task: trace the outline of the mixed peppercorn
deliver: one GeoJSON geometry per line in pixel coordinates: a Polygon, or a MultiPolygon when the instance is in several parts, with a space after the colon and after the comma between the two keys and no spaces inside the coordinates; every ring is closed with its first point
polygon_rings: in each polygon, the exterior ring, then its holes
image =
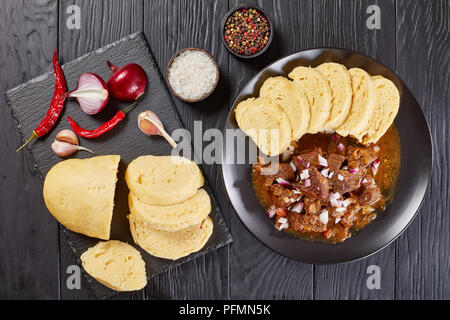
{"type": "Polygon", "coordinates": [[[238,54],[246,56],[251,56],[261,51],[268,43],[271,31],[270,28],[269,23],[264,15],[256,9],[247,8],[237,10],[230,15],[226,21],[224,29],[224,39],[229,49],[238,54]]]}

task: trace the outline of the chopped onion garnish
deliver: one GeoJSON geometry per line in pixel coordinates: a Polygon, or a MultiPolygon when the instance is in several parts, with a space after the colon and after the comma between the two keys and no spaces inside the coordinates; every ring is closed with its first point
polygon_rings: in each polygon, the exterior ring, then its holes
{"type": "Polygon", "coordinates": [[[336,209],[335,208],[336,212],[341,213],[345,212],[347,209],[345,207],[341,207],[336,209]]]}
{"type": "Polygon", "coordinates": [[[325,226],[328,222],[328,212],[327,210],[323,210],[320,212],[319,219],[325,226]]]}
{"type": "Polygon", "coordinates": [[[309,178],[309,172],[306,168],[304,171],[303,169],[301,173],[300,174],[300,178],[301,180],[305,180],[305,179],[309,178]]]}
{"type": "Polygon", "coordinates": [[[301,157],[297,157],[297,162],[301,165],[303,161],[301,157]]]}
{"type": "Polygon", "coordinates": [[[283,224],[288,222],[287,218],[282,217],[278,219],[278,223],[283,224]]]}
{"type": "Polygon", "coordinates": [[[297,171],[297,167],[295,165],[291,160],[289,164],[290,165],[294,173],[297,171]]]}
{"type": "Polygon", "coordinates": [[[370,166],[374,175],[376,175],[380,162],[380,161],[381,160],[377,159],[373,161],[370,166]]]}
{"type": "Polygon", "coordinates": [[[279,225],[278,230],[280,231],[284,229],[287,229],[289,227],[289,223],[287,219],[285,218],[279,218],[278,221],[279,225]]]}
{"type": "Polygon", "coordinates": [[[379,152],[380,151],[380,147],[376,145],[376,146],[373,147],[374,152],[379,152]]]}
{"type": "Polygon", "coordinates": [[[329,168],[322,170],[321,173],[324,177],[328,177],[329,172],[329,168]]]}
{"type": "Polygon", "coordinates": [[[348,167],[347,166],[343,166],[342,169],[343,170],[348,170],[348,167]]]}
{"type": "Polygon", "coordinates": [[[328,178],[332,179],[331,178],[333,177],[334,173],[334,172],[330,172],[332,173],[329,173],[328,178]]]}
{"type": "Polygon", "coordinates": [[[342,202],[344,203],[342,203],[345,208],[348,207],[349,203],[350,205],[350,201],[347,199],[342,202]]]}
{"type": "Polygon", "coordinates": [[[342,152],[344,149],[344,145],[341,143],[339,143],[337,147],[338,151],[342,152]]]}
{"type": "Polygon", "coordinates": [[[291,186],[290,182],[282,178],[278,178],[277,177],[276,182],[279,184],[285,187],[289,187],[291,186]]]}
{"type": "Polygon", "coordinates": [[[340,198],[341,195],[337,192],[335,193],[333,193],[328,197],[332,198],[336,199],[336,200],[340,198]]]}
{"type": "Polygon", "coordinates": [[[351,173],[355,173],[359,172],[359,168],[355,168],[347,170],[351,173]]]}
{"type": "Polygon", "coordinates": [[[339,139],[338,135],[334,134],[332,136],[332,140],[335,142],[337,142],[339,139]]]}
{"type": "Polygon", "coordinates": [[[310,162],[307,162],[305,166],[306,169],[310,167],[310,162]]]}
{"type": "Polygon", "coordinates": [[[301,213],[304,207],[304,206],[303,202],[299,202],[295,204],[291,210],[292,211],[297,213],[301,213]]]}
{"type": "Polygon", "coordinates": [[[365,177],[362,181],[362,183],[367,183],[368,181],[365,177]]]}
{"type": "Polygon", "coordinates": [[[336,208],[340,207],[339,206],[339,203],[337,199],[330,197],[330,200],[329,198],[331,206],[335,207],[336,208]]]}
{"type": "Polygon", "coordinates": [[[296,189],[292,189],[292,192],[295,194],[300,194],[301,192],[296,189]]]}
{"type": "Polygon", "coordinates": [[[311,182],[310,179],[306,179],[305,182],[305,187],[310,187],[311,186],[311,182]]]}
{"type": "Polygon", "coordinates": [[[324,167],[328,167],[328,163],[326,159],[320,155],[318,155],[318,160],[320,165],[324,167]]]}
{"type": "Polygon", "coordinates": [[[269,218],[273,218],[276,214],[276,212],[275,208],[272,208],[268,210],[267,215],[268,213],[269,218]]]}
{"type": "Polygon", "coordinates": [[[343,181],[344,179],[344,177],[340,174],[338,174],[338,180],[343,181]]]}
{"type": "Polygon", "coordinates": [[[335,223],[335,224],[340,223],[338,222],[342,219],[340,218],[336,218],[335,223]]]}
{"type": "Polygon", "coordinates": [[[289,151],[293,152],[294,151],[294,147],[293,146],[289,146],[288,149],[289,151]]]}

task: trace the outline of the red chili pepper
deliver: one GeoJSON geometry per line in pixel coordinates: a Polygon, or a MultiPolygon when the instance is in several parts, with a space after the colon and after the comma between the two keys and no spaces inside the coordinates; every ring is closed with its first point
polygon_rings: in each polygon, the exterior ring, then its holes
{"type": "Polygon", "coordinates": [[[66,89],[65,77],[61,67],[58,62],[57,57],[57,50],[55,50],[53,54],[53,59],[52,59],[54,71],[55,79],[54,94],[49,108],[46,115],[41,121],[35,130],[33,130],[31,137],[15,152],[20,151],[24,147],[32,140],[37,137],[41,137],[45,135],[52,129],[59,117],[64,106],[66,89]]]}
{"type": "Polygon", "coordinates": [[[75,133],[84,138],[94,138],[98,137],[114,128],[117,124],[123,120],[127,112],[129,112],[136,105],[137,101],[136,101],[128,107],[123,110],[119,110],[110,120],[104,123],[96,129],[90,130],[85,129],[81,127],[69,116],[67,118],[71,127],[75,132],[75,133]]]}

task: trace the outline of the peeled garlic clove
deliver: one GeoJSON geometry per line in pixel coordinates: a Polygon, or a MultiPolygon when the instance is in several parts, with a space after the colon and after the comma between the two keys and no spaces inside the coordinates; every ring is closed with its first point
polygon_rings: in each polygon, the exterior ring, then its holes
{"type": "Polygon", "coordinates": [[[94,153],[92,151],[86,148],[73,144],[64,141],[54,140],[54,141],[51,145],[51,147],[55,154],[61,157],[64,157],[72,154],[80,150],[86,151],[92,153],[94,153]]]}
{"type": "Polygon", "coordinates": [[[73,131],[68,129],[64,129],[59,132],[58,133],[56,136],[56,140],[66,142],[75,145],[79,145],[79,141],[77,136],[73,131]]]}

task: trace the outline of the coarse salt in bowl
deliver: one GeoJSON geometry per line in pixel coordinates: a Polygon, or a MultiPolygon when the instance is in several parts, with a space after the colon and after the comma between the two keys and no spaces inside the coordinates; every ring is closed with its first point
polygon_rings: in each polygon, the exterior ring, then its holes
{"type": "Polygon", "coordinates": [[[189,102],[196,102],[204,99],[211,94],[217,85],[219,76],[219,70],[217,63],[211,55],[203,49],[193,48],[186,48],[176,53],[169,61],[166,71],[166,80],[171,91],[174,95],[183,100],[189,102]]]}

